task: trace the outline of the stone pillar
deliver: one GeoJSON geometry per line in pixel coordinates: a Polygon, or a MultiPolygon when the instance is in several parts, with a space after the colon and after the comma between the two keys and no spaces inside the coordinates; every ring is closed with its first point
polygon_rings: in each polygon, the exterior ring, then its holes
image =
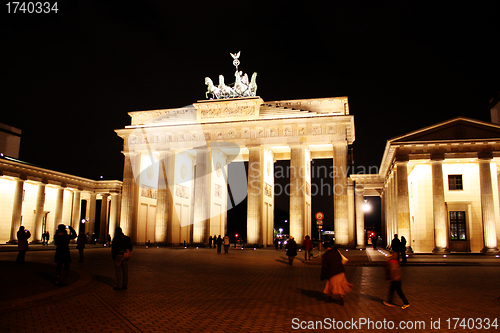
{"type": "Polygon", "coordinates": [[[55,207],[54,218],[54,225],[49,229],[51,230],[47,229],[49,232],[52,240],[54,236],[56,231],[59,224],[63,224],[63,215],[64,193],[64,187],[58,187],[57,190],[55,207]]]}
{"type": "Polygon", "coordinates": [[[193,238],[193,243],[208,243],[209,232],[210,228],[210,215],[211,193],[211,157],[208,148],[200,148],[196,149],[197,154],[196,159],[195,199],[195,202],[193,238]]]}
{"type": "Polygon", "coordinates": [[[95,227],[96,207],[97,196],[96,193],[90,193],[90,199],[88,205],[89,206],[88,211],[89,215],[88,216],[88,224],[86,227],[86,233],[87,231],[91,237],[93,235],[92,234],[96,233],[95,227]]]}
{"type": "Polygon", "coordinates": [[[347,189],[348,207],[348,244],[350,248],[355,248],[357,243],[356,216],[355,197],[354,181],[350,178],[347,179],[348,185],[347,189]]]}
{"type": "MultiPolygon", "coordinates": [[[[178,221],[174,221],[173,217],[175,213],[173,202],[175,171],[175,155],[173,151],[168,151],[160,153],[157,199],[157,203],[155,221],[155,242],[162,244],[178,245],[179,241],[177,237],[174,239],[173,235],[174,223],[178,225],[178,221]]],[[[178,230],[176,235],[180,232],[178,230]]]]}
{"type": "Polygon", "coordinates": [[[334,188],[334,225],[336,244],[345,246],[348,245],[348,212],[347,189],[347,143],[334,143],[334,188]]]}
{"type": "Polygon", "coordinates": [[[81,210],[81,193],[78,189],[73,192],[73,203],[72,216],[71,225],[75,231],[78,231],[79,229],[81,210]]]}
{"type": "Polygon", "coordinates": [[[135,235],[134,227],[136,227],[137,217],[137,209],[138,203],[139,187],[134,177],[134,172],[133,168],[135,167],[139,168],[141,166],[137,166],[140,156],[132,153],[124,153],[125,155],[122,193],[122,199],[120,219],[120,226],[124,234],[130,236],[134,242],[133,236],[135,235]]]}
{"type": "Polygon", "coordinates": [[[108,229],[112,239],[113,237],[114,239],[114,233],[118,223],[119,205],[120,195],[116,193],[112,193],[111,196],[110,212],[109,221],[109,227],[108,229]]]}
{"type": "Polygon", "coordinates": [[[360,184],[356,184],[355,189],[355,203],[356,225],[356,248],[365,248],[365,240],[364,233],[365,235],[364,222],[364,213],[363,209],[364,199],[364,186],[360,184]]]}
{"type": "Polygon", "coordinates": [[[448,225],[444,194],[444,188],[442,164],[444,157],[443,153],[439,155],[431,156],[432,178],[433,213],[434,225],[434,238],[435,246],[433,252],[436,253],[449,253],[448,225]]]}
{"type": "Polygon", "coordinates": [[[101,206],[100,217],[100,227],[99,238],[99,242],[103,244],[106,243],[107,239],[108,231],[108,198],[109,194],[102,194],[101,206]]]}
{"type": "Polygon", "coordinates": [[[410,212],[409,205],[408,180],[407,167],[408,161],[406,157],[402,158],[397,158],[396,162],[397,168],[397,211],[398,235],[400,239],[404,236],[407,242],[407,252],[412,253],[411,242],[410,212]]]}
{"type": "Polygon", "coordinates": [[[34,231],[32,234],[32,241],[37,243],[41,242],[42,228],[43,219],[44,215],[45,193],[45,185],[46,184],[42,183],[38,185],[37,199],[36,202],[35,220],[35,224],[34,231]]]}
{"type": "Polygon", "coordinates": [[[22,214],[23,197],[24,187],[24,179],[16,179],[16,184],[14,196],[13,208],[12,215],[11,230],[11,234],[10,239],[8,243],[17,243],[17,232],[21,226],[22,214]]]}
{"type": "Polygon", "coordinates": [[[264,191],[263,186],[264,163],[262,163],[263,156],[262,147],[258,146],[259,147],[248,147],[249,152],[248,173],[248,186],[247,209],[247,244],[262,244],[261,234],[262,214],[262,196],[264,191]]]}
{"type": "Polygon", "coordinates": [[[495,217],[494,202],[492,186],[491,172],[490,163],[492,158],[491,153],[478,153],[479,161],[480,190],[481,204],[481,208],[483,225],[484,245],[482,252],[487,253],[498,253],[497,243],[496,224],[495,217]]]}
{"type": "Polygon", "coordinates": [[[297,243],[300,244],[305,237],[304,233],[306,217],[306,199],[307,195],[306,190],[306,180],[307,174],[305,152],[306,147],[302,145],[290,146],[291,153],[290,166],[290,235],[294,237],[297,243]]]}

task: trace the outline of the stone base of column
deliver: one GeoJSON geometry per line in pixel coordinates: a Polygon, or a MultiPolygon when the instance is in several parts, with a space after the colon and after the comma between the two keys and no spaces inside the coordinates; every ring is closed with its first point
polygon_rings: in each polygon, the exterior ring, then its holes
{"type": "Polygon", "coordinates": [[[435,247],[432,252],[434,254],[449,254],[450,252],[448,248],[436,247],[435,247]]]}
{"type": "Polygon", "coordinates": [[[10,241],[6,242],[6,244],[10,244],[17,245],[18,243],[18,241],[16,240],[8,240],[10,241]]]}
{"type": "Polygon", "coordinates": [[[499,249],[497,248],[488,248],[486,247],[481,250],[481,253],[483,253],[487,255],[496,255],[500,253],[499,249]]]}
{"type": "Polygon", "coordinates": [[[359,246],[361,245],[357,245],[356,248],[357,249],[364,249],[367,247],[365,245],[359,246]]]}

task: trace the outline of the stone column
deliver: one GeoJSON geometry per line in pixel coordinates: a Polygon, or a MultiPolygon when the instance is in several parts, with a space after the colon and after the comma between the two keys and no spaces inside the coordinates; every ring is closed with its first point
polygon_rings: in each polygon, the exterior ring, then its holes
{"type": "Polygon", "coordinates": [[[305,237],[304,233],[306,217],[305,211],[306,205],[306,176],[307,172],[305,168],[305,146],[300,145],[290,147],[291,152],[290,167],[290,235],[294,237],[297,243],[300,244],[305,237]]]}
{"type": "Polygon", "coordinates": [[[209,232],[210,228],[210,219],[211,189],[211,157],[208,148],[200,148],[196,149],[197,154],[196,159],[195,199],[195,202],[193,238],[193,243],[208,243],[209,232]]]}
{"type": "Polygon", "coordinates": [[[247,244],[262,244],[261,234],[262,214],[262,196],[264,192],[263,185],[264,166],[262,162],[263,156],[262,147],[258,146],[259,147],[248,147],[249,152],[248,173],[248,186],[247,209],[247,244]]]}
{"type": "Polygon", "coordinates": [[[71,225],[75,231],[78,231],[80,221],[81,209],[81,193],[78,189],[73,192],[73,203],[72,216],[71,225]]]}
{"type": "Polygon", "coordinates": [[[482,252],[487,253],[498,253],[497,243],[496,224],[495,217],[494,202],[492,186],[491,172],[490,163],[492,158],[491,153],[479,153],[478,156],[480,183],[481,208],[483,224],[484,242],[484,247],[482,252]]]}
{"type": "Polygon", "coordinates": [[[410,212],[409,205],[408,180],[407,167],[408,161],[407,157],[400,157],[396,159],[397,171],[397,212],[398,216],[397,220],[398,226],[398,235],[400,239],[404,236],[407,242],[407,252],[412,253],[411,242],[410,212]]]}
{"type": "Polygon", "coordinates": [[[433,251],[435,253],[449,253],[449,247],[447,217],[444,194],[444,188],[442,164],[444,158],[443,154],[431,156],[432,178],[433,211],[434,227],[434,237],[435,247],[433,251]]]}
{"type": "Polygon", "coordinates": [[[110,212],[109,221],[109,227],[108,229],[112,239],[113,237],[114,239],[114,233],[117,226],[118,221],[119,207],[119,203],[120,195],[116,193],[112,193],[111,196],[110,212]]]}
{"type": "Polygon", "coordinates": [[[16,185],[15,189],[12,215],[11,230],[11,234],[10,239],[8,243],[17,243],[17,232],[21,226],[22,214],[23,197],[24,187],[24,179],[16,179],[16,185]]]}
{"type": "Polygon", "coordinates": [[[96,193],[90,193],[90,199],[88,204],[89,208],[88,209],[89,214],[88,221],[89,219],[88,224],[86,227],[86,233],[87,231],[91,237],[95,232],[97,235],[95,228],[96,207],[97,196],[96,193]]]}
{"type": "Polygon", "coordinates": [[[347,143],[334,143],[334,188],[334,225],[336,244],[341,245],[348,245],[348,212],[347,189],[347,143]]]}
{"type": "Polygon", "coordinates": [[[63,188],[62,186],[57,188],[56,200],[55,207],[54,220],[54,224],[50,231],[48,230],[50,234],[51,240],[54,236],[56,231],[59,224],[63,224],[63,215],[64,193],[64,186],[63,188]]]}
{"type": "Polygon", "coordinates": [[[38,185],[37,199],[36,201],[35,224],[34,231],[32,234],[32,241],[37,243],[41,242],[42,228],[43,219],[44,215],[45,193],[45,185],[46,184],[42,183],[38,185]]]}
{"type": "MultiPolygon", "coordinates": [[[[138,162],[140,155],[129,153],[124,153],[125,155],[122,193],[122,199],[120,219],[120,226],[124,234],[132,237],[135,233],[134,228],[136,227],[137,217],[137,209],[138,203],[139,187],[135,180],[133,167],[134,168],[138,162]]],[[[133,242],[134,238],[132,238],[133,242]]]]}
{"type": "Polygon", "coordinates": [[[100,227],[99,238],[99,242],[103,244],[106,243],[107,239],[108,231],[108,223],[107,219],[108,215],[108,198],[109,194],[102,194],[101,206],[100,217],[100,227]]]}
{"type": "Polygon", "coordinates": [[[364,199],[364,186],[360,184],[355,184],[355,203],[356,225],[356,248],[365,248],[364,227],[364,213],[363,209],[364,199]]]}
{"type": "Polygon", "coordinates": [[[160,154],[157,199],[157,203],[155,221],[155,242],[158,243],[163,244],[178,245],[179,241],[178,239],[173,239],[174,220],[173,217],[175,210],[173,205],[173,201],[175,169],[175,155],[173,151],[167,151],[160,154]]]}

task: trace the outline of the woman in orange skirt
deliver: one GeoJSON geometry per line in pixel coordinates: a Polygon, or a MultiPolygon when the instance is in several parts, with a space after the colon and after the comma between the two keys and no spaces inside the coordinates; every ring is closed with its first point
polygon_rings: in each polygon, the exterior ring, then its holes
{"type": "Polygon", "coordinates": [[[344,306],[344,295],[350,291],[352,286],[346,279],[344,266],[342,263],[342,257],[339,251],[333,247],[331,243],[326,244],[327,250],[322,257],[322,263],[321,280],[327,280],[325,288],[323,292],[328,296],[328,300],[331,301],[333,295],[338,294],[340,298],[339,303],[344,306]]]}

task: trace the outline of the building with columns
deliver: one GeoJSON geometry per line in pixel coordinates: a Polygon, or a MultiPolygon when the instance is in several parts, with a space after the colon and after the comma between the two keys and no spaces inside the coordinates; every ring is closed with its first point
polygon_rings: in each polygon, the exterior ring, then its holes
{"type": "Polygon", "coordinates": [[[367,175],[362,177],[362,181],[381,193],[383,230],[388,243],[397,234],[406,238],[409,251],[428,253],[471,252],[497,253],[500,236],[499,166],[500,162],[500,125],[459,117],[388,140],[378,175],[367,175]]]}
{"type": "Polygon", "coordinates": [[[311,235],[311,161],[318,157],[332,159],[333,179],[329,180],[334,196],[334,219],[337,243],[347,245],[356,243],[354,196],[354,185],[347,175],[347,147],[354,142],[354,117],[350,115],[347,97],[276,101],[266,102],[257,96],[214,100],[203,100],[184,108],[130,112],[131,125],[115,131],[124,141],[123,153],[125,157],[121,214],[121,225],[125,233],[130,235],[135,243],[144,243],[149,240],[164,244],[207,243],[209,235],[224,235],[227,227],[227,211],[243,200],[248,194],[247,225],[247,243],[266,246],[273,244],[274,212],[274,162],[278,160],[290,160],[290,185],[285,189],[290,198],[290,234],[300,241],[307,234],[311,235]],[[248,161],[248,174],[242,162],[236,177],[228,178],[228,163],[248,161]]]}
{"type": "Polygon", "coordinates": [[[121,199],[121,181],[96,181],[38,167],[3,155],[0,159],[0,243],[16,243],[18,227],[22,225],[31,232],[30,242],[38,243],[42,242],[42,233],[48,231],[52,239],[59,224],[71,225],[76,231],[99,235],[99,241],[103,243],[109,231],[112,237],[119,218],[121,199]],[[96,216],[99,216],[100,230],[95,229],[96,216]],[[100,202],[100,211],[96,211],[97,202],[100,202]],[[80,222],[84,219],[85,223],[80,222]]]}

